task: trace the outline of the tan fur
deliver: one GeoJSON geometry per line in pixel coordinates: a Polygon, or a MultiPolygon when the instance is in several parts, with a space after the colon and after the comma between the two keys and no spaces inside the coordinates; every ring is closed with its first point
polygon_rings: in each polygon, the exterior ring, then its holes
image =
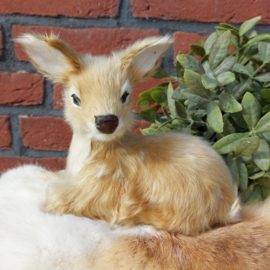
{"type": "Polygon", "coordinates": [[[270,263],[270,232],[269,200],[266,206],[261,206],[250,209],[245,209],[249,217],[242,222],[213,230],[195,237],[191,237],[178,234],[169,233],[162,231],[158,237],[154,236],[143,237],[135,236],[130,236],[118,238],[108,246],[100,248],[95,254],[91,269],[96,270],[110,269],[111,270],[165,270],[163,269],[173,270],[268,270],[270,263]],[[252,216],[252,212],[257,213],[252,216]]]}
{"type": "Polygon", "coordinates": [[[228,214],[235,198],[229,172],[221,158],[206,144],[197,138],[182,134],[167,134],[156,136],[154,141],[151,136],[143,137],[132,134],[127,134],[122,139],[107,143],[93,142],[91,156],[73,183],[56,186],[50,193],[47,206],[50,211],[55,211],[59,213],[74,213],[79,216],[85,216],[95,219],[103,219],[109,222],[129,227],[140,224],[153,224],[156,228],[181,232],[185,234],[196,234],[218,223],[226,224],[230,221],[228,214]],[[95,177],[103,167],[105,171],[101,177],[95,177]],[[222,199],[216,195],[219,189],[223,197],[222,199]],[[144,154],[144,160],[140,159],[142,150],[144,154]]]}
{"type": "MultiPolygon", "coordinates": [[[[78,165],[81,169],[74,178],[68,167],[66,178],[72,178],[51,187],[48,193],[47,207],[48,211],[61,214],[70,213],[95,219],[103,219],[113,224],[129,227],[141,224],[150,224],[156,228],[191,235],[195,235],[208,229],[217,224],[227,224],[231,221],[230,212],[231,207],[237,198],[234,192],[232,181],[229,171],[221,157],[203,140],[186,134],[170,133],[157,136],[142,137],[131,133],[133,116],[131,111],[132,105],[131,99],[124,105],[121,101],[121,90],[126,85],[133,86],[154,72],[172,41],[167,37],[152,37],[136,43],[125,50],[113,54],[109,57],[101,56],[97,57],[87,56],[82,58],[84,68],[78,69],[74,66],[75,73],[67,73],[68,80],[61,81],[65,86],[65,116],[72,128],[75,136],[79,134],[85,144],[89,143],[90,155],[78,165]],[[119,118],[119,126],[113,134],[102,134],[95,129],[95,116],[113,114],[119,118]],[[74,106],[70,97],[71,89],[76,89],[81,101],[80,107],[74,106]]],[[[76,163],[76,156],[72,155],[80,142],[71,145],[68,164],[76,163]]],[[[51,51],[72,71],[73,61],[66,63],[57,52],[51,51]]],[[[55,42],[53,48],[64,54],[60,41],[55,42]]],[[[54,70],[54,66],[49,66],[49,70],[54,70]]],[[[55,71],[61,74],[61,69],[55,71]]],[[[39,62],[42,70],[42,61],[39,62]]],[[[52,44],[48,43],[51,49],[52,44]]]]}

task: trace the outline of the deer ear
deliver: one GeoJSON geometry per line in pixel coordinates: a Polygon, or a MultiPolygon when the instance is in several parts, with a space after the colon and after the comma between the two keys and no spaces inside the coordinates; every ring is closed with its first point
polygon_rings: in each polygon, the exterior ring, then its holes
{"type": "Polygon", "coordinates": [[[146,78],[152,76],[155,70],[161,63],[161,61],[169,47],[173,43],[173,39],[168,35],[163,37],[153,37],[147,38],[141,41],[137,42],[125,50],[122,54],[121,60],[124,67],[128,68],[128,73],[129,79],[132,85],[134,85],[142,81],[146,78]]]}
{"type": "Polygon", "coordinates": [[[58,39],[55,35],[46,36],[33,34],[25,34],[15,40],[23,46],[31,61],[34,66],[42,73],[53,81],[55,82],[64,83],[68,80],[68,76],[72,74],[77,73],[81,70],[83,66],[83,62],[79,54],[62,41],[58,39]]]}

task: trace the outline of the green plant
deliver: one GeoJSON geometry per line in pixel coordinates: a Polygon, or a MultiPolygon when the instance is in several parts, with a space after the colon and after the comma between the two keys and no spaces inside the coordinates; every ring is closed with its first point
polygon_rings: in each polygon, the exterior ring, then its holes
{"type": "Polygon", "coordinates": [[[258,34],[253,30],[248,36],[247,33],[262,17],[257,17],[243,23],[239,30],[230,24],[222,23],[216,27],[216,32],[210,35],[206,41],[200,41],[196,44],[190,46],[191,52],[187,55],[179,53],[176,58],[176,76],[170,76],[160,67],[153,78],[168,78],[168,81],[140,94],[137,105],[141,107],[153,106],[140,111],[140,117],[152,123],[150,127],[141,131],[144,135],[161,133],[171,131],[179,131],[201,136],[207,139],[219,153],[223,155],[231,171],[234,181],[238,184],[242,201],[248,203],[260,201],[270,195],[270,153],[269,149],[270,137],[270,34],[258,34]],[[159,114],[162,108],[163,114],[159,114]],[[201,61],[197,60],[199,55],[201,61]]]}

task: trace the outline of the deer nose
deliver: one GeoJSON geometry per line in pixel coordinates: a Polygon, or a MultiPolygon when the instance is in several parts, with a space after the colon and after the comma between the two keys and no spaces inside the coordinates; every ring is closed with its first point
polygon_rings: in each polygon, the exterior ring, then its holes
{"type": "Polygon", "coordinates": [[[118,125],[118,117],[114,115],[98,115],[100,116],[95,116],[95,120],[96,128],[101,132],[105,134],[112,134],[116,129],[118,125]]]}

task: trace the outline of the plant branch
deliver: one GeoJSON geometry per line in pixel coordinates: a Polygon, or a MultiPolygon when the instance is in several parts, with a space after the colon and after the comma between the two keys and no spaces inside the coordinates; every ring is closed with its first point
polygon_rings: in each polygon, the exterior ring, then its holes
{"type": "Polygon", "coordinates": [[[257,72],[263,68],[265,64],[264,62],[262,65],[253,72],[251,76],[254,77],[257,73],[257,72]]]}
{"type": "Polygon", "coordinates": [[[169,119],[169,120],[165,122],[157,128],[153,134],[154,134],[164,126],[176,119],[177,118],[171,118],[173,119],[169,119]]]}

